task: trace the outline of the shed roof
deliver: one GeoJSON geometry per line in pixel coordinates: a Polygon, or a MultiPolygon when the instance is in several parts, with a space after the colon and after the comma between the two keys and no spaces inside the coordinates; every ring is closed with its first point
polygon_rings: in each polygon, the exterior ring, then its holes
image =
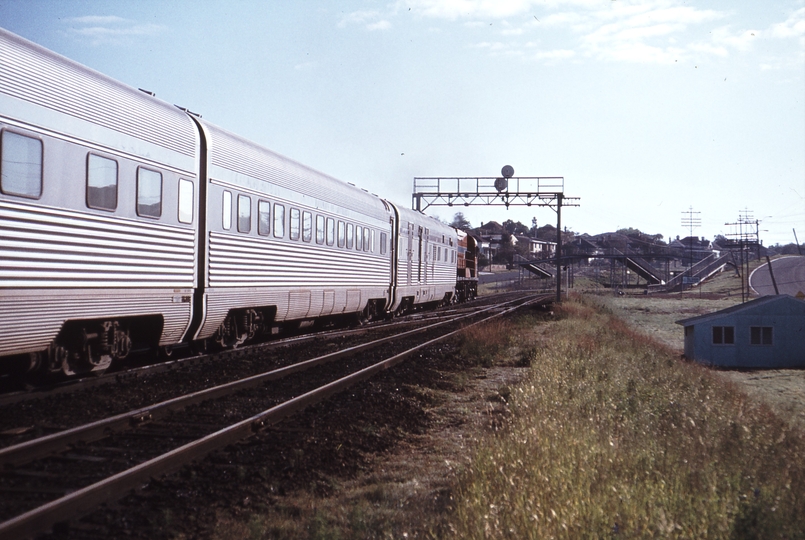
{"type": "Polygon", "coordinates": [[[737,312],[753,310],[763,306],[779,303],[792,306],[796,310],[801,310],[805,317],[805,302],[788,295],[782,295],[773,295],[765,296],[715,312],[677,321],[676,324],[687,326],[704,322],[737,312]]]}

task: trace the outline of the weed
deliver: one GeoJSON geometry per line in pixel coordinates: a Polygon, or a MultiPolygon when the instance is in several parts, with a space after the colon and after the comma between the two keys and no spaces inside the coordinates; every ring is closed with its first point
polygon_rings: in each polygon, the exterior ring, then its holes
{"type": "Polygon", "coordinates": [[[502,321],[493,321],[463,331],[460,335],[460,353],[463,358],[472,365],[485,367],[489,367],[493,365],[498,354],[506,345],[509,339],[510,329],[502,321]]]}
{"type": "Polygon", "coordinates": [[[748,399],[701,366],[679,362],[668,348],[631,329],[594,300],[572,300],[557,310],[560,320],[550,327],[551,339],[534,351],[528,378],[505,398],[513,411],[504,431],[488,438],[462,474],[450,527],[455,538],[598,538],[604,536],[694,538],[803,538],[805,518],[801,503],[805,498],[805,449],[802,435],[763,407],[753,405],[748,399]]]}

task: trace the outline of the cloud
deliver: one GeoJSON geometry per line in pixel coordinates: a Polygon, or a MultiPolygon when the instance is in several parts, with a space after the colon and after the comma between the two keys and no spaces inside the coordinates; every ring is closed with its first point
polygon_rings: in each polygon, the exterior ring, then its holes
{"type": "Polygon", "coordinates": [[[306,62],[298,64],[294,66],[294,70],[299,71],[310,71],[316,68],[317,66],[317,62],[310,61],[312,62],[306,62]]]}
{"type": "Polygon", "coordinates": [[[167,30],[167,26],[155,24],[141,24],[135,21],[115,16],[107,16],[89,15],[78,17],[67,18],[61,21],[69,26],[64,32],[70,36],[87,42],[93,46],[123,44],[130,42],[131,38],[157,35],[167,30]]]}
{"type": "Polygon", "coordinates": [[[80,17],[65,18],[64,21],[70,24],[87,25],[97,25],[112,24],[125,23],[126,19],[116,16],[84,16],[80,17]]]}
{"type": "Polygon", "coordinates": [[[363,26],[368,30],[372,31],[377,30],[387,30],[391,28],[391,24],[379,11],[355,11],[344,16],[338,23],[338,28],[344,28],[351,25],[356,25],[363,26]]]}
{"type": "MultiPolygon", "coordinates": [[[[504,47],[509,55],[519,50],[533,60],[556,62],[564,58],[578,61],[583,58],[615,62],[668,64],[686,60],[697,60],[704,55],[720,58],[752,52],[758,39],[799,39],[801,51],[805,46],[805,8],[797,8],[784,21],[765,28],[739,28],[731,23],[739,18],[733,6],[730,11],[698,7],[683,0],[399,0],[391,8],[391,13],[409,12],[422,18],[460,23],[468,32],[488,31],[483,37],[486,41],[471,47],[497,54],[504,47]],[[551,44],[536,54],[528,52],[535,40],[551,44]],[[507,42],[492,46],[494,38],[489,31],[507,42]],[[557,56],[555,51],[566,51],[557,56]]],[[[802,53],[779,52],[777,62],[770,58],[763,58],[764,65],[791,65],[802,58],[802,53]]]]}
{"type": "Polygon", "coordinates": [[[538,0],[415,0],[411,1],[400,2],[400,6],[405,5],[423,16],[455,20],[460,18],[483,19],[499,19],[529,12],[543,3],[538,0]]]}
{"type": "Polygon", "coordinates": [[[805,8],[800,8],[792,14],[789,17],[785,22],[777,24],[771,26],[770,31],[770,35],[777,38],[801,37],[805,36],[805,8]]]}
{"type": "Polygon", "coordinates": [[[374,23],[367,24],[366,28],[371,31],[376,30],[386,30],[391,28],[391,23],[386,20],[382,20],[374,23]]]}
{"type": "Polygon", "coordinates": [[[568,49],[557,49],[555,50],[541,50],[531,55],[532,59],[550,64],[554,64],[560,61],[572,59],[576,56],[576,52],[568,49]]]}

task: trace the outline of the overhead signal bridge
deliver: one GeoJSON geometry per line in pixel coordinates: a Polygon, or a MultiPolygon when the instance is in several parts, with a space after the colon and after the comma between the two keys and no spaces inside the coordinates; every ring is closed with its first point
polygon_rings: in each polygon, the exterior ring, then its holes
{"type": "Polygon", "coordinates": [[[474,206],[478,205],[493,206],[532,206],[549,207],[557,213],[556,282],[556,301],[561,303],[561,255],[562,249],[561,226],[561,206],[579,206],[580,197],[565,197],[564,192],[564,177],[514,177],[514,169],[507,164],[501,171],[502,177],[414,177],[412,201],[413,209],[422,212],[432,206],[474,206]]]}
{"type": "Polygon", "coordinates": [[[545,206],[558,208],[562,206],[578,206],[579,197],[564,197],[564,177],[414,177],[413,208],[422,212],[431,206],[465,206],[476,205],[499,206],[545,206]]]}

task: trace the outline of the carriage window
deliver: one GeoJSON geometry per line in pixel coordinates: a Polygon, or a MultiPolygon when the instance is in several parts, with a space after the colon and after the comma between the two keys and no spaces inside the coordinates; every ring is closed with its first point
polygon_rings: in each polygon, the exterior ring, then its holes
{"type": "Polygon", "coordinates": [[[258,200],[258,234],[265,236],[270,233],[270,225],[271,203],[264,200],[258,200]]]}
{"type": "Polygon", "coordinates": [[[232,220],[232,194],[228,191],[223,191],[222,208],[222,225],[223,229],[228,230],[231,228],[232,220]]]}
{"type": "Polygon", "coordinates": [[[375,230],[373,229],[371,230],[370,231],[370,238],[369,249],[373,254],[375,251],[375,230]]]}
{"type": "Polygon", "coordinates": [[[2,137],[2,146],[0,168],[1,177],[0,182],[0,189],[2,193],[32,198],[39,198],[42,193],[42,160],[43,148],[40,140],[3,130],[2,137]]]}
{"type": "Polygon", "coordinates": [[[302,238],[304,242],[310,242],[312,238],[312,213],[305,211],[302,214],[303,229],[302,234],[302,238]]]}
{"type": "Polygon", "coordinates": [[[346,244],[346,248],[348,249],[352,249],[353,247],[354,231],[354,227],[352,223],[348,223],[347,225],[346,244]]]}
{"type": "Polygon", "coordinates": [[[317,214],[316,219],[316,243],[323,244],[325,239],[325,221],[323,216],[317,214]]]}
{"type": "Polygon", "coordinates": [[[338,247],[343,248],[345,245],[345,223],[339,219],[337,229],[337,241],[338,247]]]}
{"type": "Polygon", "coordinates": [[[381,255],[386,254],[387,250],[387,237],[386,233],[382,232],[380,234],[380,253],[381,255]]]}
{"type": "Polygon", "coordinates": [[[137,214],[141,216],[159,218],[161,214],[162,190],[162,174],[158,172],[143,168],[139,168],[137,178],[137,214]]]}
{"type": "Polygon", "coordinates": [[[100,209],[114,211],[117,207],[118,163],[114,160],[91,154],[88,154],[87,171],[87,184],[86,203],[89,208],[100,209]]]}
{"type": "Polygon", "coordinates": [[[238,195],[238,231],[246,233],[250,232],[251,228],[251,198],[245,195],[238,195]]]}
{"type": "Polygon", "coordinates": [[[370,237],[370,229],[366,227],[363,230],[363,250],[365,251],[369,251],[370,237]]]}
{"type": "Polygon", "coordinates": [[[290,208],[290,240],[299,240],[300,236],[300,210],[296,208],[290,208]]]}
{"type": "Polygon", "coordinates": [[[326,221],[326,242],[328,246],[332,246],[334,244],[335,236],[335,222],[333,218],[328,217],[326,221]]]}
{"type": "Polygon", "coordinates": [[[360,226],[356,226],[356,234],[355,247],[358,251],[362,250],[362,241],[363,228],[360,226]]]}
{"type": "Polygon", "coordinates": [[[437,260],[441,261],[442,260],[442,256],[441,247],[438,247],[438,251],[437,260]]]}
{"type": "Polygon", "coordinates": [[[284,205],[274,203],[274,237],[280,238],[284,237],[285,209],[284,205]]]}
{"type": "Polygon", "coordinates": [[[192,223],[194,211],[193,205],[194,201],[194,186],[191,180],[181,179],[180,178],[178,188],[178,220],[182,223],[192,223]]]}

